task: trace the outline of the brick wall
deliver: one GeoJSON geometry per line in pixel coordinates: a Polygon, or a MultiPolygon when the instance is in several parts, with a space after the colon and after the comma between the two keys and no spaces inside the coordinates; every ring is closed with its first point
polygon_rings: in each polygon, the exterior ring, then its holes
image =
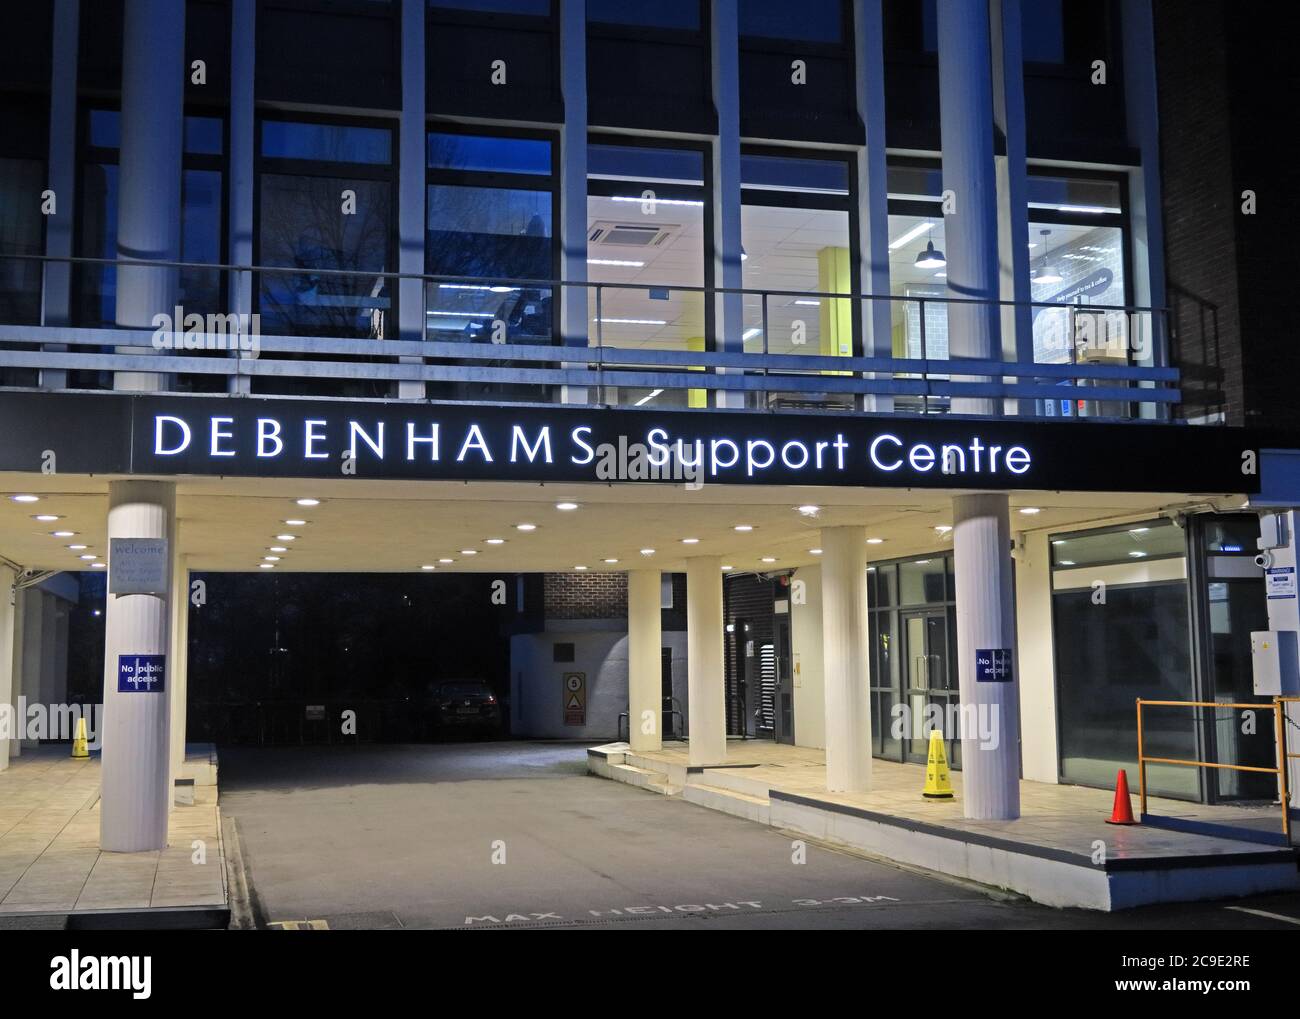
{"type": "MultiPolygon", "coordinates": [[[[544,575],[544,611],[547,620],[627,619],[627,581],[624,573],[573,573],[549,573],[544,575]]],[[[661,625],[664,630],[684,630],[686,626],[686,578],[684,574],[672,574],[673,594],[673,608],[663,610],[661,625]]]]}

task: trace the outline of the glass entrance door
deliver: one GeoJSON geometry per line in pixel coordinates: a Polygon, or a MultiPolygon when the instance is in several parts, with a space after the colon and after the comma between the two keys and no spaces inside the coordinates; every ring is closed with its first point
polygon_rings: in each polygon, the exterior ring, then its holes
{"type": "Polygon", "coordinates": [[[905,760],[923,762],[927,759],[929,730],[937,725],[944,730],[949,758],[953,762],[955,732],[947,725],[949,703],[957,705],[956,672],[950,668],[947,628],[947,613],[943,608],[901,612],[905,695],[908,713],[904,750],[905,760]]]}

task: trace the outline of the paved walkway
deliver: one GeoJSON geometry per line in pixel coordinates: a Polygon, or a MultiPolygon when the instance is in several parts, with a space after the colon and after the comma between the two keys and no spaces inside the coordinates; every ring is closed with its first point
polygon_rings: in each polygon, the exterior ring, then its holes
{"type": "Polygon", "coordinates": [[[222,906],[227,902],[216,786],[196,786],[194,805],[175,807],[171,818],[168,848],[157,852],[107,853],[99,850],[99,759],[73,760],[62,746],[27,750],[0,774],[0,915],[19,913],[58,913],[185,906],[222,906]],[[202,840],[206,862],[194,863],[194,840],[202,840]]]}
{"type": "MultiPolygon", "coordinates": [[[[708,770],[698,779],[704,782],[721,773],[787,793],[958,830],[1007,839],[1047,849],[1089,856],[1097,839],[1105,843],[1108,858],[1182,857],[1257,852],[1271,847],[1240,839],[1249,830],[1281,833],[1280,807],[1211,806],[1151,797],[1147,812],[1181,821],[1224,826],[1219,836],[1176,831],[1150,824],[1127,827],[1108,825],[1114,792],[1077,786],[1021,781],[1021,817],[1014,821],[978,821],[963,817],[960,770],[951,773],[955,796],[950,800],[926,800],[921,795],[925,774],[924,766],[876,760],[872,762],[872,789],[868,793],[827,793],[824,751],[762,741],[728,741],[726,767],[708,770]]],[[[687,767],[688,752],[686,743],[666,743],[661,751],[633,755],[680,768],[687,767]]],[[[1140,810],[1135,775],[1130,775],[1134,814],[1140,810]]]]}

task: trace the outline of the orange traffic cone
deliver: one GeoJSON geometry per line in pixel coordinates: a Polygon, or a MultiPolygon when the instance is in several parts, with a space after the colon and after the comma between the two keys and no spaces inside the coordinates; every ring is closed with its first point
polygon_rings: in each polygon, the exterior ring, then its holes
{"type": "Polygon", "coordinates": [[[1120,825],[1133,825],[1138,823],[1134,818],[1131,806],[1126,770],[1121,768],[1118,773],[1112,814],[1105,823],[1120,825]]]}

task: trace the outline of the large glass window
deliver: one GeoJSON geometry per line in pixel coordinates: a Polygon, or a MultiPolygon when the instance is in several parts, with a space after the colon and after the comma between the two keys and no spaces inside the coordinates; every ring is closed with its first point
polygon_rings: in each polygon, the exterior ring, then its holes
{"type": "MultiPolygon", "coordinates": [[[[851,357],[855,354],[859,310],[853,296],[861,291],[851,182],[853,165],[846,159],[815,159],[785,154],[748,152],[742,156],[742,200],[743,284],[748,292],[744,299],[744,347],[751,352],[851,357]]],[[[842,395],[804,392],[767,394],[771,405],[798,405],[812,399],[825,406],[847,401],[842,395]]]]}
{"type": "Polygon", "coordinates": [[[427,284],[425,337],[437,341],[551,343],[556,319],[555,296],[551,287],[527,285],[526,280],[549,281],[557,275],[554,229],[556,198],[553,187],[554,145],[550,138],[535,136],[493,136],[435,131],[428,134],[428,181],[426,195],[426,273],[454,278],[427,284]]]}
{"type": "Polygon", "coordinates": [[[697,31],[701,26],[701,0],[656,0],[652,3],[630,3],[625,0],[587,0],[586,9],[588,21],[643,27],[697,31]]]}
{"type": "Polygon", "coordinates": [[[552,0],[428,0],[428,6],[432,8],[494,14],[511,14],[537,16],[550,16],[552,0]]]}
{"type": "MultiPolygon", "coordinates": [[[[1184,531],[1163,519],[1125,527],[1053,536],[1053,606],[1060,772],[1065,781],[1111,789],[1120,767],[1136,775],[1137,740],[1135,699],[1196,700],[1193,681],[1184,531]],[[1097,580],[1104,583],[1104,597],[1098,597],[1097,580]]],[[[1146,754],[1181,759],[1198,757],[1197,718],[1190,709],[1153,708],[1143,712],[1146,754]]],[[[1148,787],[1159,794],[1188,798],[1199,797],[1197,768],[1152,764],[1148,769],[1148,787]]]]}
{"type": "Polygon", "coordinates": [[[842,42],[845,37],[845,6],[842,0],[804,0],[798,4],[783,0],[739,0],[739,29],[742,36],[834,44],[842,42]]]}
{"type": "MultiPolygon", "coordinates": [[[[711,267],[707,264],[705,156],[701,148],[637,146],[598,141],[589,146],[588,213],[588,280],[603,286],[589,289],[588,306],[592,345],[653,350],[703,351],[710,348],[712,328],[701,289],[711,278],[711,267]]],[[[607,396],[618,403],[703,405],[704,391],[652,390],[622,387],[607,396]]]]}
{"type": "Polygon", "coordinates": [[[45,185],[45,167],[41,160],[0,157],[0,322],[12,324],[35,324],[39,322],[41,295],[41,263],[33,259],[9,258],[3,256],[37,256],[42,254],[43,230],[40,194],[45,185]]]}

